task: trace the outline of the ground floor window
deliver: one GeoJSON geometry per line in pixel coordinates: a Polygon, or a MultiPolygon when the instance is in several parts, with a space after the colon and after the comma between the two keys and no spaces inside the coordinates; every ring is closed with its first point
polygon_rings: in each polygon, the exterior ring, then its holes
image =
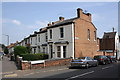
{"type": "Polygon", "coordinates": [[[57,46],[57,57],[61,57],[61,47],[59,46],[57,46]]]}

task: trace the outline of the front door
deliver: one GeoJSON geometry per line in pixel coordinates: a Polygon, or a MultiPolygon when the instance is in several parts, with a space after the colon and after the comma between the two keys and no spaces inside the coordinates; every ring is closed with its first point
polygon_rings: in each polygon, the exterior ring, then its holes
{"type": "Polygon", "coordinates": [[[66,46],[63,46],[63,58],[66,58],[66,46]]]}

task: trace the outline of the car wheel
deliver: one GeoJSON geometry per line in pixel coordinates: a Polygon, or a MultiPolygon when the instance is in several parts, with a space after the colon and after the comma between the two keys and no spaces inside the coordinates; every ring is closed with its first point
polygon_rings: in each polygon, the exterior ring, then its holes
{"type": "Polygon", "coordinates": [[[106,64],[103,60],[103,64],[105,65],[106,64]]]}
{"type": "Polygon", "coordinates": [[[98,63],[96,63],[96,68],[98,65],[98,63]]]}
{"type": "Polygon", "coordinates": [[[90,68],[89,67],[89,63],[86,64],[86,69],[90,68]]]}

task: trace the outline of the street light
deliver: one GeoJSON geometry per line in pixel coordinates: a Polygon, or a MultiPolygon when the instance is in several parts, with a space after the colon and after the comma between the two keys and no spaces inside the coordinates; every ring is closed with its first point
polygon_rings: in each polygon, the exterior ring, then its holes
{"type": "Polygon", "coordinates": [[[7,36],[7,44],[9,47],[9,35],[3,34],[3,35],[7,36]]]}

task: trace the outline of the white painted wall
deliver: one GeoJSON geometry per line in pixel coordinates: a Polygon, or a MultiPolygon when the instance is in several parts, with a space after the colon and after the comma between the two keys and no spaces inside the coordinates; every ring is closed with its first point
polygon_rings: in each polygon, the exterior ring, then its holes
{"type": "Polygon", "coordinates": [[[46,36],[47,32],[43,32],[45,33],[41,33],[37,34],[37,53],[42,53],[43,53],[43,48],[45,48],[45,53],[48,53],[47,46],[41,46],[42,44],[46,44],[47,43],[46,40],[46,36]],[[39,47],[40,45],[40,52],[39,51],[38,45],[39,47]],[[40,43],[39,40],[39,36],[40,38],[40,43]]]}
{"type": "MultiPolygon", "coordinates": [[[[73,53],[73,34],[72,34],[73,31],[72,31],[72,27],[73,25],[72,24],[61,26],[55,28],[51,28],[52,29],[52,39],[50,39],[50,34],[49,34],[50,32],[49,31],[50,29],[47,30],[48,33],[48,42],[52,42],[55,43],[55,42],[60,42],[60,41],[68,41],[69,43],[67,47],[67,56],[66,57],[74,57],[74,55],[73,55],[74,53],[73,53]],[[60,29],[60,27],[63,27],[64,28],[64,38],[61,39],[60,37],[60,30],[59,29],[60,29]]],[[[57,45],[53,44],[53,52],[55,52],[55,54],[53,55],[54,56],[54,58],[57,58],[57,51],[56,51],[56,47],[57,45]]],[[[49,52],[49,46],[48,46],[48,52],[51,53],[49,52]]],[[[58,44],[59,45],[59,44],[58,44]]]]}

